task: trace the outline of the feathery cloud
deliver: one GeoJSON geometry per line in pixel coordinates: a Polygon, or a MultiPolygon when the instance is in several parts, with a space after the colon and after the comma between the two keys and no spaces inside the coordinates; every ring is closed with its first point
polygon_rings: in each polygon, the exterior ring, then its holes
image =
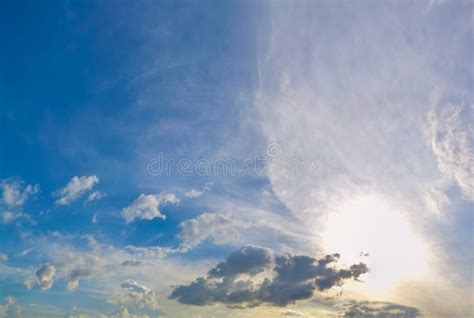
{"type": "Polygon", "coordinates": [[[429,113],[428,124],[429,135],[432,151],[436,158],[440,172],[448,179],[454,181],[460,188],[465,199],[474,201],[474,128],[471,123],[474,121],[474,106],[464,104],[445,101],[441,100],[429,113]]]}

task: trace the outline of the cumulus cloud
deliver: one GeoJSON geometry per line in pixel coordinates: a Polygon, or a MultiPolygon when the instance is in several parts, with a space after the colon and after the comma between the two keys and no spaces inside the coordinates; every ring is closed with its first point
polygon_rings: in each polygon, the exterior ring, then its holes
{"type": "Polygon", "coordinates": [[[161,193],[157,195],[149,195],[141,194],[131,205],[127,207],[122,210],[122,215],[126,220],[127,223],[131,222],[135,219],[151,220],[157,218],[166,219],[165,215],[161,213],[160,209],[163,205],[168,204],[176,204],[180,201],[174,194],[166,193],[161,193]]]}
{"type": "Polygon", "coordinates": [[[241,230],[248,227],[249,225],[237,219],[229,213],[204,213],[197,217],[181,222],[180,225],[181,231],[178,237],[182,242],[180,247],[185,250],[195,247],[207,239],[211,240],[215,244],[227,244],[233,242],[237,242],[239,239],[241,230]]]}
{"type": "Polygon", "coordinates": [[[473,106],[469,105],[441,100],[436,105],[429,113],[428,124],[431,148],[436,158],[439,169],[447,179],[454,181],[460,188],[465,198],[474,202],[474,126],[471,124],[474,120],[473,106]]]}
{"type": "Polygon", "coordinates": [[[3,203],[10,208],[22,206],[30,196],[36,194],[39,190],[39,185],[25,185],[21,182],[16,180],[5,180],[0,183],[0,187],[3,191],[2,196],[3,203]]]}
{"type": "Polygon", "coordinates": [[[159,312],[158,299],[154,291],[150,288],[144,285],[133,280],[126,280],[121,286],[122,289],[118,295],[114,298],[109,301],[110,303],[115,304],[122,305],[122,309],[127,307],[127,312],[129,311],[133,314],[147,314],[156,316],[159,312]]]}
{"type": "Polygon", "coordinates": [[[45,290],[49,289],[54,285],[56,270],[55,266],[50,264],[44,263],[41,268],[36,271],[36,275],[39,286],[40,285],[41,289],[45,290]]]}
{"type": "Polygon", "coordinates": [[[381,317],[389,318],[411,318],[420,317],[421,313],[419,309],[412,307],[386,302],[363,301],[361,302],[352,301],[342,307],[344,307],[343,318],[383,318],[381,317]]]}
{"type": "MultiPolygon", "coordinates": [[[[80,285],[80,280],[88,280],[114,274],[120,266],[120,262],[116,263],[114,262],[118,260],[114,257],[120,257],[120,261],[124,260],[125,255],[118,255],[112,247],[104,247],[96,241],[94,237],[90,235],[85,235],[81,237],[86,240],[90,251],[84,251],[84,245],[81,246],[81,251],[69,245],[63,245],[63,242],[68,240],[67,236],[63,238],[60,234],[56,237],[62,244],[57,244],[53,242],[49,242],[47,247],[51,249],[51,258],[49,262],[42,265],[36,272],[36,277],[30,277],[25,280],[24,284],[27,288],[31,288],[36,282],[44,290],[51,288],[54,284],[55,280],[61,279],[66,281],[68,290],[73,291],[77,289],[80,285]],[[108,257],[114,258],[114,261],[109,260],[108,257]]],[[[42,244],[41,249],[47,248],[42,244]]]]}
{"type": "Polygon", "coordinates": [[[56,202],[57,205],[67,205],[81,197],[84,193],[91,190],[95,184],[99,183],[99,178],[94,175],[90,176],[82,176],[80,177],[76,176],[71,179],[66,186],[60,189],[55,193],[58,198],[56,202]]]}
{"type": "MultiPolygon", "coordinates": [[[[65,249],[60,252],[56,251],[57,256],[54,259],[54,265],[47,263],[42,265],[42,267],[36,271],[36,279],[42,290],[45,290],[51,288],[58,277],[66,280],[68,291],[75,291],[79,286],[80,280],[95,278],[96,277],[107,270],[112,270],[111,268],[105,269],[104,265],[106,262],[100,254],[99,247],[93,238],[87,237],[89,245],[93,250],[93,253],[78,252],[73,250],[65,249]]],[[[32,286],[31,281],[26,280],[25,283],[26,286],[32,286]]]]}
{"type": "Polygon", "coordinates": [[[21,318],[22,316],[22,310],[20,306],[16,303],[16,299],[13,297],[8,296],[4,298],[4,301],[2,305],[0,305],[0,318],[21,318]]]}
{"type": "Polygon", "coordinates": [[[168,298],[176,299],[181,303],[201,306],[217,303],[222,303],[232,307],[249,307],[267,304],[278,306],[286,306],[300,300],[311,298],[315,291],[324,291],[333,287],[342,285],[345,280],[352,279],[357,280],[360,275],[368,272],[367,266],[362,263],[353,265],[345,269],[338,269],[333,266],[339,258],[338,254],[328,255],[320,259],[302,255],[293,256],[288,254],[281,256],[274,257],[269,249],[252,246],[246,246],[231,254],[225,261],[218,264],[208,272],[207,277],[200,277],[190,284],[176,286],[168,298]]]}

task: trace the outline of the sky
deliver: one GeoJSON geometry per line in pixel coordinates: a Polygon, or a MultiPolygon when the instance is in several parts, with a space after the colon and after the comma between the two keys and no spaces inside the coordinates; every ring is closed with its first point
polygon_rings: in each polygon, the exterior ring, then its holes
{"type": "Polygon", "coordinates": [[[474,144],[473,55],[474,16],[473,1],[282,1],[5,1],[0,14],[0,318],[21,318],[280,317],[362,318],[469,317],[474,316],[473,279],[474,144]]]}

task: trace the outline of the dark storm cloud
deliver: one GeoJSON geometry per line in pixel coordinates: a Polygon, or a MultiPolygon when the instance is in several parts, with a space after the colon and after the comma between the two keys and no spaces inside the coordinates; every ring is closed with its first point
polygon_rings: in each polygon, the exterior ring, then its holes
{"type": "Polygon", "coordinates": [[[293,256],[288,254],[274,258],[270,250],[253,246],[246,246],[233,253],[224,261],[218,264],[208,272],[207,277],[200,277],[190,284],[177,286],[168,298],[176,299],[181,303],[201,306],[217,303],[226,304],[230,307],[251,307],[260,305],[264,303],[279,306],[285,306],[300,300],[311,298],[316,290],[323,291],[343,284],[346,279],[357,279],[361,275],[368,272],[367,266],[362,263],[353,265],[347,269],[338,269],[333,266],[339,258],[339,254],[327,255],[321,259],[299,255],[293,256]]]}
{"type": "Polygon", "coordinates": [[[217,264],[215,268],[211,269],[208,274],[209,277],[232,277],[239,274],[244,274],[255,275],[265,270],[272,262],[272,255],[270,250],[253,246],[246,246],[230,254],[224,262],[217,264]]]}

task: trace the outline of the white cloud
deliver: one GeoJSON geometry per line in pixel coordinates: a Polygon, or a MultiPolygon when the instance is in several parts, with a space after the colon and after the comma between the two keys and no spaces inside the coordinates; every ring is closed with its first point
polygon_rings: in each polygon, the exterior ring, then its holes
{"type": "Polygon", "coordinates": [[[240,234],[242,230],[249,227],[249,225],[237,219],[231,213],[203,213],[199,217],[180,222],[181,231],[178,236],[181,241],[180,248],[187,250],[196,246],[207,239],[210,239],[213,243],[218,245],[238,242],[240,238],[240,234]]]}
{"type": "Polygon", "coordinates": [[[29,277],[24,280],[23,284],[28,290],[32,289],[35,284],[35,279],[31,277],[29,277]]]}
{"type": "Polygon", "coordinates": [[[197,198],[202,196],[204,192],[205,191],[194,189],[191,190],[185,193],[185,197],[190,198],[197,198]]]}
{"type": "Polygon", "coordinates": [[[185,197],[190,198],[198,198],[202,196],[206,191],[211,191],[213,184],[212,182],[209,182],[205,184],[205,185],[201,190],[197,189],[192,189],[189,191],[185,193],[185,197]]]}
{"type": "Polygon", "coordinates": [[[141,194],[131,205],[127,207],[122,210],[122,215],[126,220],[127,223],[132,222],[135,218],[146,220],[150,220],[156,218],[166,219],[165,215],[161,213],[160,209],[163,205],[168,204],[175,204],[179,203],[179,199],[173,194],[167,193],[161,193],[157,195],[149,195],[141,194]]]}
{"type": "Polygon", "coordinates": [[[148,258],[146,257],[155,258],[164,258],[170,254],[181,252],[185,251],[167,247],[154,246],[150,247],[142,247],[132,246],[130,245],[125,247],[125,250],[132,254],[133,255],[142,258],[148,258]]]}
{"type": "Polygon", "coordinates": [[[33,251],[33,248],[28,248],[24,250],[18,254],[18,257],[23,257],[27,255],[32,251],[33,251]]]}
{"type": "Polygon", "coordinates": [[[55,194],[59,197],[56,202],[57,205],[67,205],[76,200],[80,197],[86,192],[92,189],[95,184],[99,183],[99,178],[94,175],[90,176],[83,176],[79,177],[75,176],[69,181],[67,185],[57,191],[55,194]]]}
{"type": "Polygon", "coordinates": [[[7,179],[0,182],[0,189],[2,189],[2,205],[7,208],[0,214],[0,222],[7,224],[21,218],[25,219],[29,221],[33,224],[35,224],[35,222],[29,214],[22,212],[22,208],[25,203],[29,197],[39,192],[39,185],[26,185],[21,181],[11,179],[7,179]]]}
{"type": "Polygon", "coordinates": [[[51,288],[54,284],[55,279],[56,269],[54,265],[49,264],[45,263],[47,264],[43,264],[41,268],[36,271],[36,275],[39,286],[40,285],[41,289],[46,290],[51,288]]]}
{"type": "Polygon", "coordinates": [[[442,187],[438,187],[434,186],[425,192],[425,203],[430,210],[439,215],[440,215],[443,210],[450,202],[450,200],[444,188],[442,187]]]}
{"type": "MultiPolygon", "coordinates": [[[[410,11],[404,6],[377,6],[377,15],[366,6],[340,6],[332,13],[324,11],[331,19],[319,19],[319,5],[308,2],[299,6],[269,5],[269,23],[268,46],[258,54],[259,88],[254,101],[266,143],[279,142],[284,157],[299,159],[317,158],[320,164],[319,175],[268,175],[273,192],[301,224],[301,232],[312,231],[317,235],[326,227],[325,221],[329,215],[337,214],[339,206],[361,195],[380,192],[388,202],[401,212],[397,218],[404,219],[427,248],[425,261],[431,269],[438,270],[444,267],[434,254],[453,253],[463,263],[470,263],[462,248],[453,248],[453,243],[440,248],[438,242],[460,242],[460,247],[469,233],[464,226],[443,224],[431,212],[447,205],[462,212],[466,205],[455,201],[452,192],[443,193],[445,183],[440,183],[439,172],[459,186],[465,199],[473,199],[473,170],[472,141],[473,131],[471,82],[468,70],[472,64],[469,41],[472,36],[472,15],[463,12],[465,8],[452,5],[444,10],[436,9],[436,14],[421,14],[420,4],[413,4],[410,11]],[[436,101],[436,109],[432,111],[432,96],[438,89],[450,97],[442,102],[436,101]],[[430,147],[426,145],[422,130],[430,110],[430,147]]],[[[407,260],[411,246],[399,243],[391,253],[407,260]]],[[[461,305],[444,303],[425,304],[422,309],[447,307],[454,312],[461,305]]],[[[382,276],[391,276],[390,266],[373,269],[382,276]]],[[[409,298],[413,294],[394,286],[393,289],[409,298]]],[[[351,246],[351,237],[341,237],[337,238],[351,246]]],[[[319,248],[326,249],[325,243],[318,240],[319,248]]],[[[448,291],[439,291],[443,298],[447,297],[448,291]]],[[[379,256],[368,250],[373,260],[379,256]]],[[[396,228],[397,238],[403,231],[396,228]]],[[[463,272],[462,282],[467,278],[463,272]]],[[[421,282],[410,282],[415,286],[421,282]]]]}
{"type": "Polygon", "coordinates": [[[465,199],[474,201],[474,127],[472,123],[474,119],[473,105],[457,104],[449,102],[438,102],[429,113],[428,123],[429,135],[432,150],[436,158],[439,169],[447,179],[455,182],[461,190],[465,199]]]}
{"type": "Polygon", "coordinates": [[[0,186],[3,190],[3,196],[2,194],[3,203],[10,208],[15,207],[21,207],[25,203],[29,196],[36,194],[39,190],[39,185],[31,185],[31,184],[24,186],[22,182],[14,180],[5,180],[0,183],[0,186]]]}
{"type": "Polygon", "coordinates": [[[158,311],[158,300],[156,294],[148,287],[144,285],[133,280],[128,280],[121,285],[122,289],[118,295],[114,298],[110,300],[110,303],[123,305],[125,307],[135,313],[150,313],[158,311]]]}
{"type": "Polygon", "coordinates": [[[55,261],[57,262],[63,278],[67,280],[67,287],[69,291],[73,291],[78,288],[81,280],[87,280],[96,278],[106,274],[109,272],[113,272],[113,268],[106,268],[107,261],[102,254],[101,247],[92,237],[89,236],[85,238],[88,242],[89,247],[92,249],[92,252],[80,252],[73,250],[65,250],[66,255],[59,255],[59,250],[55,261]]]}
{"type": "Polygon", "coordinates": [[[96,201],[106,196],[106,194],[99,191],[95,191],[89,195],[87,201],[87,202],[91,202],[96,201]]]}

